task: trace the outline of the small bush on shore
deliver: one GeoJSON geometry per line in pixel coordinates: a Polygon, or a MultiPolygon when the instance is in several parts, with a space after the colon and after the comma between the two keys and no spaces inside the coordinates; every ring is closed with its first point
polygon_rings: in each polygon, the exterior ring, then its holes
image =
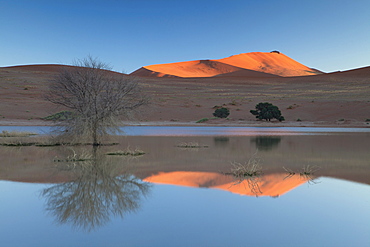
{"type": "Polygon", "coordinates": [[[228,109],[223,107],[222,108],[216,109],[214,113],[213,112],[213,116],[220,118],[226,118],[228,117],[230,113],[228,109]]]}

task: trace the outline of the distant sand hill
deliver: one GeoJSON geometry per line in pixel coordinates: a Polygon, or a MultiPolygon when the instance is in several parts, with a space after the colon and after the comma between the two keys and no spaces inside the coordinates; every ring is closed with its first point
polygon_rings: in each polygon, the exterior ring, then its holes
{"type": "Polygon", "coordinates": [[[253,78],[276,77],[283,77],[302,76],[322,74],[322,72],[308,67],[298,62],[279,52],[274,51],[269,53],[261,52],[244,53],[216,60],[200,60],[145,66],[131,73],[131,75],[149,77],[180,77],[184,78],[195,77],[248,77],[253,78]]]}

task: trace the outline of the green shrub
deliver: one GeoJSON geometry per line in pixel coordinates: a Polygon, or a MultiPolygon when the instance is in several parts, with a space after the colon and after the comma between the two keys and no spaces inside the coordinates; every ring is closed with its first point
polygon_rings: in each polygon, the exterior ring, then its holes
{"type": "Polygon", "coordinates": [[[284,121],[285,119],[281,114],[281,112],[278,107],[273,105],[273,104],[266,102],[264,103],[260,103],[255,106],[256,110],[250,110],[250,113],[256,116],[256,118],[260,119],[261,120],[271,121],[271,119],[275,119],[274,118],[280,121],[284,121]]]}
{"type": "Polygon", "coordinates": [[[214,113],[213,112],[213,116],[220,118],[227,118],[230,113],[228,109],[223,107],[222,108],[216,109],[214,113]]]}

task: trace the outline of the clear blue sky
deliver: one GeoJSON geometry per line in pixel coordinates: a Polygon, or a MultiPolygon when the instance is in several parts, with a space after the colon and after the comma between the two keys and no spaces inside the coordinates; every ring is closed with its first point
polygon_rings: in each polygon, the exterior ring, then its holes
{"type": "Polygon", "coordinates": [[[309,1],[291,0],[154,0],[98,0],[0,0],[0,67],[5,66],[32,64],[71,64],[73,60],[92,55],[109,64],[117,71],[131,72],[145,65],[202,59],[217,59],[241,53],[260,51],[266,52],[278,50],[301,63],[328,72],[370,66],[370,0],[313,0],[309,1]]]}

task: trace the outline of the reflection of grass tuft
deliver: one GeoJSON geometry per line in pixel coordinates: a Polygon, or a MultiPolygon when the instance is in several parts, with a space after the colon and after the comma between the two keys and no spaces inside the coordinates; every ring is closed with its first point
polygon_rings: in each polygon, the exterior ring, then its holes
{"type": "Polygon", "coordinates": [[[184,142],[177,144],[176,147],[183,148],[206,148],[209,146],[199,144],[198,142],[184,142]]]}
{"type": "Polygon", "coordinates": [[[318,166],[313,166],[307,165],[303,167],[301,172],[295,172],[292,170],[288,168],[283,167],[284,170],[286,171],[287,175],[284,179],[290,178],[296,175],[296,174],[300,176],[300,178],[308,181],[308,183],[313,184],[318,183],[314,180],[316,180],[316,178],[313,174],[321,168],[318,166]]]}
{"type": "Polygon", "coordinates": [[[47,147],[60,146],[64,144],[61,143],[55,142],[57,143],[36,143],[35,146],[40,147],[47,147]]]}
{"type": "Polygon", "coordinates": [[[81,154],[78,154],[72,149],[73,154],[68,156],[64,159],[61,159],[57,157],[55,157],[53,161],[56,162],[80,162],[92,160],[92,155],[86,152],[82,152],[81,154]]]}
{"type": "Polygon", "coordinates": [[[304,171],[300,172],[300,176],[310,176],[314,174],[314,172],[318,171],[321,168],[317,166],[312,166],[308,165],[306,166],[305,166],[301,169],[304,171]]]}
{"type": "Polygon", "coordinates": [[[19,147],[22,146],[32,146],[36,144],[32,142],[8,142],[6,143],[0,143],[1,146],[19,147]]]}
{"type": "Polygon", "coordinates": [[[145,152],[137,148],[135,150],[131,150],[129,147],[124,151],[120,151],[122,150],[111,152],[106,153],[106,155],[110,155],[125,156],[140,156],[145,154],[145,152]]]}

